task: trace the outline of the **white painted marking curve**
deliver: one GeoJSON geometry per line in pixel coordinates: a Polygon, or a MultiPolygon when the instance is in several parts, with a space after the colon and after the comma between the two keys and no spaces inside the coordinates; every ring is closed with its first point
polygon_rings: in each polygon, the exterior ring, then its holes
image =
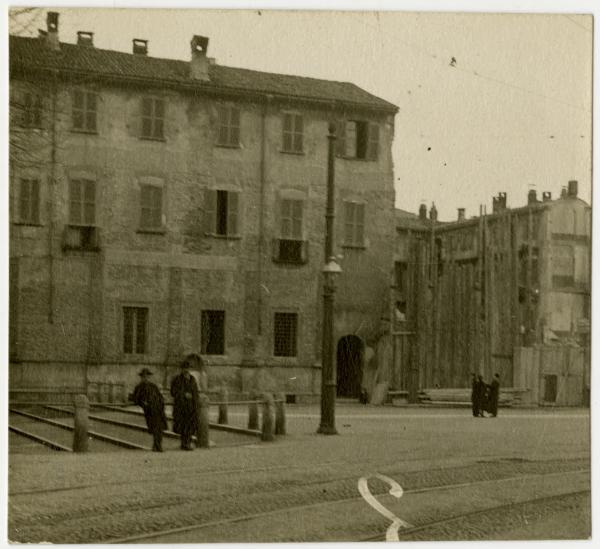
{"type": "MultiPolygon", "coordinates": [[[[409,528],[413,526],[399,518],[376,499],[371,493],[368,486],[368,477],[361,477],[358,481],[358,490],[367,503],[386,518],[392,522],[388,528],[386,534],[386,541],[399,541],[398,531],[400,527],[409,528]]],[[[403,489],[396,481],[384,475],[378,474],[373,475],[390,485],[389,494],[399,499],[403,494],[403,489]]]]}

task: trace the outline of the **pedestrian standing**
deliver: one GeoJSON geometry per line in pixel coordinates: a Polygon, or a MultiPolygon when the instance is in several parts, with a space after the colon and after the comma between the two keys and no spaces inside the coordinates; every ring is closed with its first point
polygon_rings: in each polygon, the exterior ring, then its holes
{"type": "Polygon", "coordinates": [[[142,407],[149,433],[153,435],[153,451],[162,452],[162,446],[163,432],[167,427],[167,422],[164,407],[164,399],[158,387],[150,381],[150,377],[154,374],[148,368],[144,368],[138,373],[142,380],[135,388],[130,398],[135,404],[142,407]]]}
{"type": "MultiPolygon", "coordinates": [[[[187,358],[191,365],[191,374],[196,382],[199,395],[203,394],[208,396],[208,375],[205,363],[199,355],[194,353],[187,356],[187,358]]],[[[201,411],[200,406],[198,406],[198,421],[197,423],[198,429],[196,433],[196,440],[200,441],[202,437],[200,432],[201,428],[201,417],[200,419],[201,411]]]]}
{"type": "Polygon", "coordinates": [[[476,395],[476,401],[477,417],[484,417],[484,411],[486,403],[486,389],[487,387],[483,379],[482,375],[478,375],[476,385],[475,391],[476,395]]]}
{"type": "Polygon", "coordinates": [[[193,450],[191,441],[192,436],[196,434],[198,427],[198,388],[195,380],[190,371],[198,355],[191,354],[186,357],[181,365],[181,372],[172,379],[170,392],[173,398],[173,431],[181,436],[181,449],[186,450],[193,450]]]}
{"type": "Polygon", "coordinates": [[[497,416],[498,403],[499,397],[500,379],[500,375],[496,372],[492,381],[488,387],[488,404],[487,409],[492,418],[497,416]]]}
{"type": "Polygon", "coordinates": [[[477,377],[473,372],[471,375],[472,390],[471,395],[472,409],[472,413],[474,417],[479,417],[479,412],[478,405],[479,407],[478,390],[477,377]]]}

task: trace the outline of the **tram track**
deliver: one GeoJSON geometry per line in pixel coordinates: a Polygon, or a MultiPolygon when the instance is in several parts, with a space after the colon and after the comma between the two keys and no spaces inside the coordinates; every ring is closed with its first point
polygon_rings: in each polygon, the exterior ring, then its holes
{"type": "MultiPolygon", "coordinates": [[[[283,478],[269,479],[269,472],[280,476],[273,467],[255,469],[261,478],[246,485],[247,494],[243,495],[233,492],[240,475],[252,474],[255,470],[239,469],[224,471],[223,482],[198,482],[201,493],[172,491],[151,498],[146,502],[120,496],[141,490],[133,489],[130,483],[120,485],[107,492],[105,498],[70,510],[67,505],[59,512],[51,513],[42,517],[25,517],[13,523],[16,528],[20,522],[30,523],[30,535],[18,541],[33,541],[42,539],[56,543],[73,542],[126,543],[172,536],[192,535],[223,527],[225,531],[234,525],[266,520],[287,514],[309,514],[329,508],[331,513],[339,506],[351,505],[363,510],[357,514],[370,513],[357,491],[356,483],[360,473],[331,476],[332,463],[326,470],[315,471],[314,464],[291,472],[283,478]],[[88,537],[81,529],[83,524],[105,524],[107,528],[96,527],[94,537],[88,537]],[[314,471],[311,478],[306,478],[307,470],[314,471]],[[211,520],[216,516],[223,517],[218,521],[211,520]]],[[[494,462],[474,463],[464,467],[435,468],[409,472],[402,471],[399,467],[378,469],[400,481],[405,489],[403,504],[419,494],[433,494],[489,486],[501,486],[507,483],[543,480],[548,483],[565,475],[586,475],[589,471],[589,462],[584,459],[537,462],[505,462],[500,459],[494,462]]],[[[29,505],[32,497],[43,496],[41,492],[11,493],[11,503],[29,505]]],[[[376,496],[384,498],[388,488],[375,482],[372,491],[376,496]]],[[[210,481],[215,472],[204,472],[203,477],[210,481]]],[[[373,513],[374,524],[382,521],[373,513]]],[[[368,531],[353,538],[359,541],[368,531]]],[[[66,502],[71,498],[66,494],[61,500],[66,502]]],[[[317,539],[307,538],[300,541],[320,541],[317,539]]],[[[285,541],[298,541],[293,538],[285,541]]]]}

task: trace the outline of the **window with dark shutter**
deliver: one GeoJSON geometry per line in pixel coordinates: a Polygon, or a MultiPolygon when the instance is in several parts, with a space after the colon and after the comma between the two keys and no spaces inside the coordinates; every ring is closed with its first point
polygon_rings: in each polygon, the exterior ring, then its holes
{"type": "Polygon", "coordinates": [[[377,124],[359,120],[338,121],[338,137],[336,149],[337,156],[351,159],[376,160],[378,156],[379,140],[379,127],[377,124]]]}
{"type": "Polygon", "coordinates": [[[206,234],[222,236],[235,236],[239,234],[239,192],[209,189],[205,191],[204,218],[204,225],[206,234]]]}
{"type": "Polygon", "coordinates": [[[219,310],[203,310],[201,316],[201,353],[211,355],[223,355],[225,351],[225,311],[219,310]]]}
{"type": "Polygon", "coordinates": [[[364,225],[365,207],[364,203],[350,202],[344,202],[344,222],[345,234],[344,242],[345,246],[364,247],[364,225]]]}
{"type": "Polygon", "coordinates": [[[19,207],[19,219],[20,223],[39,224],[39,180],[35,179],[21,179],[20,182],[19,207]]]}
{"type": "Polygon", "coordinates": [[[93,92],[84,90],[76,90],[73,92],[72,115],[72,130],[94,133],[97,131],[97,94],[93,92]]]}
{"type": "Polygon", "coordinates": [[[289,263],[305,263],[307,260],[307,242],[303,240],[303,215],[304,201],[296,199],[281,199],[280,222],[280,238],[275,241],[274,260],[278,262],[289,263]]]}
{"type": "Polygon", "coordinates": [[[293,357],[297,356],[297,330],[298,316],[296,313],[276,312],[274,315],[274,356],[285,357],[293,357]]]}

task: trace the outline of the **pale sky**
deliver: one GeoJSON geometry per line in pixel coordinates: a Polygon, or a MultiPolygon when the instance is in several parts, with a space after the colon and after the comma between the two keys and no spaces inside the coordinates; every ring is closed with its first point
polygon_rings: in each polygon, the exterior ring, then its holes
{"type": "MultiPolygon", "coordinates": [[[[60,40],[75,43],[77,30],[92,31],[96,47],[130,52],[132,38],[149,39],[149,56],[189,60],[189,42],[194,33],[211,37],[207,54],[223,65],[351,82],[397,105],[393,151],[396,206],[416,213],[421,202],[435,202],[442,220],[455,219],[457,207],[466,207],[468,216],[477,215],[481,203],[491,209],[491,197],[499,191],[508,192],[508,206],[523,206],[530,187],[557,195],[569,179],[578,179],[581,198],[590,202],[591,184],[592,16],[556,15],[380,12],[216,11],[200,10],[84,9],[56,8],[60,13],[60,40]]],[[[46,28],[43,13],[36,27],[46,28]]]]}

